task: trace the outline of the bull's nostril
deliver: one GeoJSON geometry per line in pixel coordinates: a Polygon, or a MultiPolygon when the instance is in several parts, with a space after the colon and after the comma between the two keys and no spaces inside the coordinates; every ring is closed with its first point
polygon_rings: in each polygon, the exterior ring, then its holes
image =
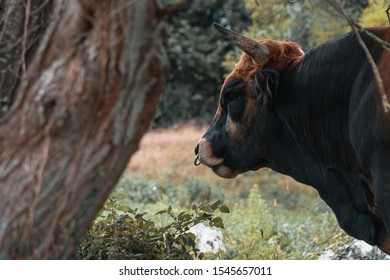
{"type": "Polygon", "coordinates": [[[199,143],[197,143],[195,147],[195,150],[194,150],[196,157],[198,155],[199,149],[199,143]]]}
{"type": "Polygon", "coordinates": [[[209,167],[214,167],[221,164],[225,160],[221,157],[218,157],[213,154],[213,152],[210,141],[207,139],[203,137],[203,138],[199,140],[195,147],[195,157],[194,164],[197,166],[201,164],[203,164],[209,167]]]}

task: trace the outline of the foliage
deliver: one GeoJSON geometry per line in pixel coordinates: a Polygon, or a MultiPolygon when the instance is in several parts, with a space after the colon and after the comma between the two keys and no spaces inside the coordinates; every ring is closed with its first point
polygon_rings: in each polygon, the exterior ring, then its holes
{"type": "MultiPolygon", "coordinates": [[[[202,184],[200,179],[182,179],[187,183],[182,185],[166,184],[162,178],[156,180],[138,175],[136,176],[125,175],[93,224],[85,239],[79,247],[78,258],[87,259],[193,259],[197,258],[216,259],[317,259],[324,253],[331,250],[333,259],[382,259],[386,256],[374,250],[367,255],[362,255],[353,245],[355,240],[340,229],[333,213],[324,203],[308,197],[303,192],[287,191],[276,187],[278,183],[276,174],[269,178],[272,190],[267,192],[264,180],[259,180],[263,186],[254,185],[248,193],[234,203],[226,205],[217,199],[214,203],[204,202],[188,204],[193,193],[181,190],[202,184]],[[210,253],[200,253],[197,249],[197,238],[187,230],[200,222],[222,229],[226,252],[210,253]],[[174,193],[171,201],[164,199],[168,193],[174,193]],[[147,188],[144,193],[145,200],[142,200],[142,186],[147,188]],[[129,191],[140,194],[128,197],[129,191]],[[163,184],[164,188],[154,187],[163,184]],[[151,195],[151,188],[156,194],[151,195]],[[221,215],[215,215],[218,211],[221,215]],[[292,206],[292,201],[296,206],[292,206]]],[[[236,187],[243,188],[246,181],[238,179],[236,187]]],[[[231,201],[230,195],[226,193],[226,198],[231,201]]],[[[211,190],[218,187],[210,185],[211,190]]]]}
{"type": "MultiPolygon", "coordinates": [[[[339,14],[325,1],[320,0],[306,1],[297,1],[292,3],[288,3],[284,0],[263,1],[259,2],[259,8],[254,0],[246,0],[246,7],[251,13],[252,24],[244,34],[249,37],[257,39],[271,38],[277,40],[290,40],[298,43],[305,52],[317,45],[349,31],[350,27],[343,17],[339,14]]],[[[343,0],[342,3],[348,14],[356,21],[359,19],[362,10],[367,4],[367,0],[343,0]]],[[[230,72],[241,54],[240,49],[236,48],[226,55],[223,64],[228,73],[230,72]]]]}
{"type": "Polygon", "coordinates": [[[232,207],[231,215],[225,221],[226,233],[233,244],[234,252],[228,252],[228,258],[247,259],[282,259],[286,258],[286,254],[281,249],[280,245],[284,237],[283,233],[278,231],[276,227],[276,219],[275,212],[267,206],[266,201],[260,197],[258,186],[254,186],[251,190],[247,199],[241,200],[232,207]]]}
{"type": "Polygon", "coordinates": [[[211,227],[225,228],[221,217],[214,215],[217,210],[223,213],[228,213],[230,209],[219,200],[211,204],[193,205],[190,213],[183,211],[177,214],[173,211],[171,206],[156,213],[157,216],[166,215],[170,218],[170,222],[166,225],[158,227],[155,222],[145,217],[147,213],[140,213],[137,209],[133,209],[118,202],[117,197],[113,194],[107,202],[94,222],[90,230],[86,235],[84,241],[79,245],[78,258],[87,259],[190,259],[197,257],[198,252],[196,248],[196,238],[194,234],[188,231],[192,226],[206,221],[211,227]]]}
{"type": "Polygon", "coordinates": [[[358,241],[348,235],[339,228],[337,221],[332,211],[324,205],[310,209],[297,208],[289,210],[284,207],[284,203],[279,203],[275,198],[272,204],[262,198],[259,186],[255,185],[250,191],[248,198],[240,201],[231,207],[231,214],[225,218],[225,234],[233,245],[226,255],[226,259],[317,259],[324,254],[331,252],[331,259],[388,259],[388,256],[375,247],[370,246],[362,241],[358,241]],[[364,249],[355,244],[363,244],[364,249]]]}
{"type": "Polygon", "coordinates": [[[388,25],[388,20],[385,12],[385,8],[386,4],[389,4],[389,1],[383,0],[369,0],[368,6],[363,10],[360,20],[361,25],[365,27],[375,26],[388,25]]]}
{"type": "Polygon", "coordinates": [[[288,210],[274,198],[272,205],[261,197],[259,186],[255,185],[250,191],[248,198],[241,201],[231,207],[231,214],[225,218],[225,234],[233,245],[224,258],[231,259],[317,259],[324,253],[332,252],[332,259],[385,259],[387,256],[374,247],[368,254],[361,251],[355,246],[356,240],[349,236],[340,229],[333,213],[330,209],[321,206],[321,210],[314,209],[310,211],[288,210]]]}
{"type": "MultiPolygon", "coordinates": [[[[283,40],[289,39],[300,44],[304,50],[308,50],[316,45],[346,32],[349,30],[349,26],[343,17],[331,8],[327,2],[322,0],[304,1],[298,1],[288,4],[284,0],[264,1],[261,2],[261,8],[257,7],[254,1],[246,0],[247,8],[253,11],[251,18],[253,22],[248,35],[257,38],[269,38],[283,40]]],[[[362,10],[367,4],[367,0],[343,0],[341,2],[346,11],[354,20],[358,20],[362,10]]]]}
{"type": "Polygon", "coordinates": [[[224,72],[224,69],[221,64],[226,53],[233,48],[229,43],[223,40],[219,33],[213,29],[212,24],[216,22],[226,26],[234,26],[239,31],[250,24],[249,14],[242,1],[226,0],[192,0],[189,9],[172,14],[167,17],[168,51],[171,67],[171,71],[163,92],[157,114],[154,121],[154,126],[167,126],[173,123],[194,118],[209,121],[215,109],[224,72]]]}
{"type": "Polygon", "coordinates": [[[300,213],[296,211],[287,211],[275,198],[272,204],[267,203],[260,195],[259,187],[256,184],[250,191],[248,198],[239,202],[232,207],[231,213],[225,220],[226,233],[233,244],[234,251],[228,252],[227,258],[246,259],[317,259],[322,250],[332,244],[339,242],[338,240],[345,240],[346,235],[339,229],[333,214],[329,210],[324,212],[318,213],[311,212],[309,217],[307,213],[300,213]]]}

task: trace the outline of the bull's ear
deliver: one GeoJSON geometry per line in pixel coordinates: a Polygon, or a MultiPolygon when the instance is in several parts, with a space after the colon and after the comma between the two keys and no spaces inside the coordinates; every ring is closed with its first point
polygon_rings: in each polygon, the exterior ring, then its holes
{"type": "Polygon", "coordinates": [[[254,81],[254,92],[255,96],[258,101],[263,103],[264,101],[268,99],[272,99],[277,93],[278,80],[279,74],[277,71],[265,69],[259,71],[255,74],[254,81]]]}

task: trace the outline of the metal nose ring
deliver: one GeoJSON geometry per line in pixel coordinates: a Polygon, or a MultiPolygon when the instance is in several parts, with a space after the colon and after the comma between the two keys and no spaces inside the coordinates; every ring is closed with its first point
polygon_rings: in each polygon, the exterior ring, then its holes
{"type": "Polygon", "coordinates": [[[199,166],[201,163],[200,159],[199,161],[199,156],[198,153],[195,157],[194,164],[195,166],[199,166]]]}

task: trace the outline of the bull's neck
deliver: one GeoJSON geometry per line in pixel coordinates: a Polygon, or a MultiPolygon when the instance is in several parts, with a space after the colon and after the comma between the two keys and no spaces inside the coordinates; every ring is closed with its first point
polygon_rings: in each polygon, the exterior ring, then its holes
{"type": "Polygon", "coordinates": [[[349,161],[354,158],[352,146],[349,139],[349,107],[351,95],[351,86],[340,80],[343,69],[335,67],[331,72],[325,67],[308,72],[298,66],[280,76],[279,88],[275,102],[275,109],[283,127],[285,140],[290,145],[283,147],[286,159],[277,163],[274,169],[295,177],[302,177],[297,179],[305,183],[313,184],[316,180],[321,182],[321,178],[311,178],[311,174],[322,174],[328,168],[348,166],[353,167],[354,163],[349,161]]]}

